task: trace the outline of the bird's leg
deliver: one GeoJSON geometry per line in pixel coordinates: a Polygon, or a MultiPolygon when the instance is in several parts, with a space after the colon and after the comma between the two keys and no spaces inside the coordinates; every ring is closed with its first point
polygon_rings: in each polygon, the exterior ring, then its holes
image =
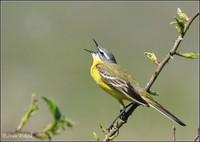
{"type": "Polygon", "coordinates": [[[118,118],[122,119],[123,121],[123,117],[126,116],[126,108],[130,106],[130,104],[126,106],[124,104],[122,101],[123,100],[119,100],[120,105],[121,103],[120,107],[121,107],[119,115],[116,117],[108,129],[110,130],[114,125],[118,118]]]}
{"type": "Polygon", "coordinates": [[[126,122],[128,118],[132,113],[139,105],[138,103],[134,102],[132,102],[126,106],[123,104],[123,103],[122,101],[121,106],[120,113],[119,114],[115,119],[107,130],[110,131],[113,127],[114,129],[117,124],[116,122],[118,118],[119,118],[126,123],[126,122]],[[128,108],[129,108],[127,112],[126,109],[128,108]]]}
{"type": "Polygon", "coordinates": [[[126,107],[123,102],[124,101],[120,100],[119,101],[121,105],[120,104],[121,110],[120,108],[120,113],[117,118],[120,117],[121,119],[121,116],[125,115],[126,111],[126,107]]]}
{"type": "Polygon", "coordinates": [[[126,106],[125,106],[119,111],[124,113],[119,113],[122,115],[119,115],[119,118],[126,122],[127,120],[127,114],[126,109],[132,105],[134,103],[132,102],[126,106]]]}
{"type": "Polygon", "coordinates": [[[122,118],[123,115],[124,117],[126,112],[125,111],[126,108],[122,108],[121,110],[120,108],[120,113],[119,114],[114,120],[111,124],[108,129],[109,130],[113,127],[118,118],[122,118]]]}
{"type": "Polygon", "coordinates": [[[125,105],[125,109],[126,109],[134,103],[135,102],[132,102],[126,106],[125,105]]]}

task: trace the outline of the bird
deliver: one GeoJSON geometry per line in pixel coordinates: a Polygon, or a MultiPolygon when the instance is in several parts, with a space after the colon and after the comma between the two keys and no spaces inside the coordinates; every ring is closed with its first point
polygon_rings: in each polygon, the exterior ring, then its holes
{"type": "Polygon", "coordinates": [[[112,52],[102,47],[97,43],[95,39],[93,39],[94,42],[96,46],[97,50],[96,52],[87,49],[83,49],[88,52],[92,55],[93,59],[93,63],[90,69],[90,73],[92,77],[96,82],[99,87],[119,101],[120,105],[124,111],[126,107],[123,102],[125,100],[132,102],[136,102],[139,105],[146,107],[151,107],[153,108],[162,114],[166,117],[182,126],[186,126],[186,124],[184,123],[174,115],[166,109],[156,101],[153,98],[145,89],[140,86],[138,82],[134,79],[132,75],[128,73],[128,72],[125,68],[118,64],[112,52]]]}

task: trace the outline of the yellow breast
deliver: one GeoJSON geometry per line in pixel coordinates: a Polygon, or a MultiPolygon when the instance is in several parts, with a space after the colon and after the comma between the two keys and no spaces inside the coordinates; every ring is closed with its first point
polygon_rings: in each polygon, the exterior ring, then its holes
{"type": "Polygon", "coordinates": [[[102,79],[96,66],[99,64],[102,64],[103,62],[99,60],[94,60],[93,64],[90,70],[91,75],[98,85],[105,91],[109,94],[111,95],[118,100],[122,100],[123,99],[131,101],[131,99],[126,97],[127,96],[123,94],[114,88],[105,83],[102,79]]]}

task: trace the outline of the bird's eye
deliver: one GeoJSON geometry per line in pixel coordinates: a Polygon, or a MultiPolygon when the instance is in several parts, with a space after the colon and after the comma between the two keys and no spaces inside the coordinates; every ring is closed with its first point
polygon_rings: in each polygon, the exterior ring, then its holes
{"type": "Polygon", "coordinates": [[[98,52],[102,55],[104,55],[104,52],[100,51],[98,52]]]}

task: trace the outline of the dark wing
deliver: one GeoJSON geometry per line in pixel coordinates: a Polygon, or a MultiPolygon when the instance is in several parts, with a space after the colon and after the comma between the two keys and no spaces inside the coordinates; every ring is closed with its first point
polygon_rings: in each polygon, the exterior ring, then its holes
{"type": "Polygon", "coordinates": [[[102,79],[105,83],[114,88],[125,95],[128,98],[140,104],[145,106],[149,106],[147,102],[139,95],[138,91],[134,89],[134,86],[130,83],[126,77],[128,75],[124,75],[122,74],[127,73],[122,69],[119,67],[118,69],[118,65],[112,64],[109,65],[113,67],[113,68],[108,67],[101,64],[97,65],[97,67],[102,79]],[[120,74],[119,72],[120,69],[120,74]]]}

